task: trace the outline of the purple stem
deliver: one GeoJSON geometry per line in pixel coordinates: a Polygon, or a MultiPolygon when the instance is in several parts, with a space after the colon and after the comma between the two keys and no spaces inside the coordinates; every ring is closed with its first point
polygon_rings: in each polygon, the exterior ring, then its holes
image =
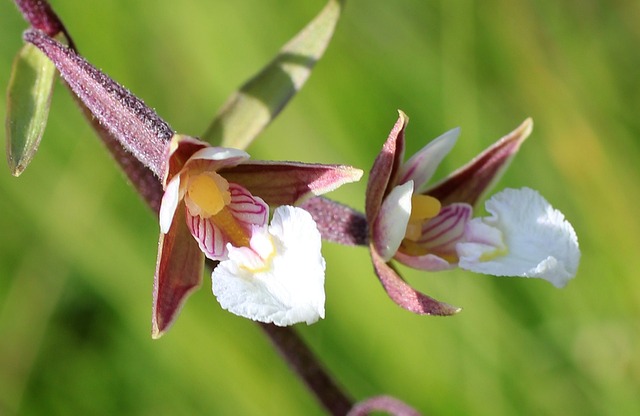
{"type": "Polygon", "coordinates": [[[66,29],[47,1],[43,0],[14,0],[17,6],[25,19],[34,28],[43,31],[50,37],[54,37],[60,33],[63,33],[67,40],[69,45],[73,49],[75,49],[74,44],[66,29]]]}
{"type": "Polygon", "coordinates": [[[279,327],[272,324],[259,324],[282,356],[316,396],[322,404],[333,416],[345,416],[353,406],[353,403],[325,370],[313,353],[295,331],[289,327],[279,327]]]}

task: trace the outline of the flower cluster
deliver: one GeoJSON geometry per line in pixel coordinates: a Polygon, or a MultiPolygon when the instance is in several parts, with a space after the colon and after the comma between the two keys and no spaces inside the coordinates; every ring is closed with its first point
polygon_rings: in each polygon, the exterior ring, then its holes
{"type": "Polygon", "coordinates": [[[484,216],[476,208],[499,178],[532,130],[533,122],[529,119],[441,181],[432,185],[431,178],[458,138],[458,128],[444,133],[405,161],[405,134],[408,118],[402,111],[371,168],[366,190],[364,213],[321,196],[343,185],[358,181],[364,172],[351,166],[292,162],[254,161],[244,150],[300,90],[329,43],[345,1],[330,0],[318,16],[280,50],[278,56],[230,97],[201,139],[176,133],[153,109],[79,55],[73,40],[46,0],[14,0],[31,27],[24,35],[25,43],[15,60],[7,96],[7,158],[12,175],[19,176],[31,161],[39,145],[46,124],[56,76],[60,75],[73,93],[86,118],[151,209],[158,215],[160,233],[153,289],[152,338],[161,337],[175,321],[187,297],[202,284],[205,266],[210,269],[212,291],[220,306],[234,314],[258,322],[293,367],[331,413],[357,415],[379,410],[399,415],[414,415],[418,413],[394,397],[376,396],[356,405],[330,378],[298,336],[286,326],[304,322],[310,325],[325,316],[325,262],[321,250],[321,240],[368,247],[375,273],[390,298],[404,309],[422,315],[453,315],[461,309],[416,291],[397,272],[394,262],[429,273],[456,267],[481,274],[542,278],[561,288],[576,275],[580,256],[576,234],[565,217],[532,188],[504,189],[484,202],[488,216],[484,216]]]}
{"type": "MultiPolygon", "coordinates": [[[[187,296],[201,284],[206,261],[211,268],[212,291],[223,309],[252,320],[286,326],[301,322],[311,324],[324,317],[325,262],[321,253],[321,239],[368,246],[377,276],[393,301],[406,309],[419,314],[450,315],[460,310],[412,289],[396,272],[392,259],[412,268],[432,272],[455,267],[484,274],[542,278],[561,288],[576,274],[580,255],[576,234],[564,216],[535,191],[528,188],[503,190],[486,200],[487,217],[478,217],[475,206],[496,182],[533,128],[530,119],[439,183],[429,184],[437,167],[454,146],[460,130],[449,130],[404,162],[405,134],[408,118],[402,111],[371,169],[365,197],[365,214],[318,196],[361,178],[363,171],[349,166],[287,162],[252,161],[243,149],[269,121],[263,114],[276,114],[299,87],[307,77],[313,61],[295,71],[278,59],[235,95],[212,126],[240,120],[249,124],[246,129],[229,129],[238,137],[217,137],[213,127],[205,140],[178,134],[148,106],[80,56],[67,32],[46,2],[17,1],[33,28],[24,33],[26,44],[15,66],[9,93],[9,165],[16,176],[26,167],[38,146],[47,117],[55,68],[75,95],[102,139],[151,207],[158,212],[160,233],[153,296],[152,336],[159,337],[171,326],[187,296]],[[270,108],[257,108],[241,98],[244,91],[262,86],[270,108]],[[280,84],[282,70],[292,78],[280,84]],[[275,84],[285,90],[268,95],[275,84]]],[[[281,60],[300,50],[318,57],[325,49],[340,8],[332,1],[318,18],[321,22],[282,49],[281,60]]]]}

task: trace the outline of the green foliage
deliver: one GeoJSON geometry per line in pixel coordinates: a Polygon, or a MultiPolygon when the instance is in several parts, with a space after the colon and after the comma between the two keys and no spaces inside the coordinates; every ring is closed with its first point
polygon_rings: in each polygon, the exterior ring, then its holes
{"type": "MultiPolygon", "coordinates": [[[[328,266],[326,320],[299,330],[355,398],[391,393],[427,414],[450,415],[602,415],[640,414],[640,281],[637,277],[640,261],[634,252],[640,246],[639,189],[640,85],[637,80],[640,8],[636,1],[602,2],[426,0],[348,1],[333,41],[302,92],[248,150],[256,158],[351,164],[368,170],[401,109],[409,115],[408,154],[451,127],[461,126],[461,138],[439,172],[448,173],[531,115],[536,127],[498,188],[528,186],[538,189],[575,227],[584,254],[577,278],[561,291],[542,281],[485,277],[459,271],[429,274],[401,269],[408,280],[420,290],[465,309],[452,318],[419,317],[402,310],[388,300],[373,273],[366,249],[324,246],[328,266]]],[[[323,414],[273,350],[256,325],[220,310],[207,284],[190,299],[172,330],[159,341],[150,340],[151,293],[158,232],[157,221],[125,182],[64,89],[58,87],[39,155],[20,178],[0,174],[0,414],[43,414],[323,414]]],[[[312,17],[325,3],[245,0],[230,2],[141,0],[134,2],[58,2],[54,4],[85,56],[146,101],[179,131],[192,135],[206,130],[216,109],[312,17]]],[[[22,44],[19,36],[26,26],[10,2],[0,2],[0,85],[7,86],[12,60],[22,44]]],[[[366,178],[331,195],[362,209],[366,178]]],[[[6,115],[6,100],[0,100],[0,117],[6,115]]]]}
{"type": "Polygon", "coordinates": [[[216,145],[245,149],[256,137],[280,112],[302,87],[310,75],[313,68],[324,52],[330,41],[341,12],[343,2],[336,0],[330,0],[326,7],[303,30],[284,46],[270,63],[234,93],[216,116],[212,124],[201,138],[216,145]]]}
{"type": "Polygon", "coordinates": [[[7,95],[7,113],[6,128],[8,161],[11,172],[15,176],[19,176],[30,162],[38,147],[46,125],[56,72],[53,63],[33,45],[25,44],[15,58],[7,95]]]}

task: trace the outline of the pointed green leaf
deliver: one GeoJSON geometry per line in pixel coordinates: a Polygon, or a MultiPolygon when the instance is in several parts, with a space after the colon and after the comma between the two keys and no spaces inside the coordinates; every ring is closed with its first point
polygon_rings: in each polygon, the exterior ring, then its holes
{"type": "Polygon", "coordinates": [[[19,176],[32,159],[40,143],[46,124],[49,111],[55,76],[55,66],[38,48],[31,44],[25,44],[16,57],[13,66],[7,96],[6,134],[7,138],[7,157],[10,170],[14,176],[19,176]]]}
{"type": "Polygon", "coordinates": [[[308,78],[313,67],[323,54],[332,36],[344,3],[342,0],[330,0],[323,10],[300,32],[283,47],[274,60],[233,94],[219,112],[202,139],[216,145],[245,149],[260,132],[275,118],[288,102],[302,87],[308,78]]]}

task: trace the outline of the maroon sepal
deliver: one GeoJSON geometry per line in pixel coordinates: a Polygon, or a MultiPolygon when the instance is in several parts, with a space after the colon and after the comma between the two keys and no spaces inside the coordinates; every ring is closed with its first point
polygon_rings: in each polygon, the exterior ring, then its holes
{"type": "Polygon", "coordinates": [[[185,220],[185,205],[180,203],[175,214],[176,218],[167,234],[160,234],[159,246],[153,292],[152,337],[159,338],[170,326],[176,318],[187,297],[201,285],[204,266],[204,256],[197,243],[191,235],[185,220]]]}
{"type": "Polygon", "coordinates": [[[370,172],[370,176],[367,185],[366,193],[365,210],[367,220],[369,224],[373,224],[377,216],[385,195],[390,192],[389,185],[393,183],[397,175],[404,156],[404,131],[408,121],[407,116],[401,111],[399,111],[399,117],[376,159],[370,172]]]}
{"type": "Polygon", "coordinates": [[[500,177],[521,145],[531,132],[533,123],[530,117],[513,131],[500,139],[462,167],[451,174],[441,182],[428,189],[425,193],[438,199],[444,205],[460,202],[468,203],[473,206],[490,190],[492,186],[500,177]]]}
{"type": "Polygon", "coordinates": [[[376,274],[390,298],[399,306],[411,312],[422,315],[450,316],[459,312],[462,309],[436,300],[414,289],[404,281],[392,266],[384,261],[371,244],[370,252],[376,274]]]}

